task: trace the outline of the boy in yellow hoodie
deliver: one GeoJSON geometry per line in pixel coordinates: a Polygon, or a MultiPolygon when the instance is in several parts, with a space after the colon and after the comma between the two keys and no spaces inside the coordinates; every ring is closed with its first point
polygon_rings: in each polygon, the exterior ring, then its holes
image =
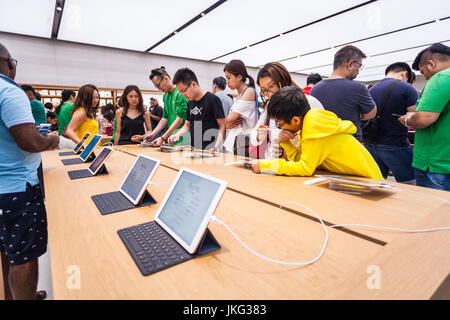
{"type": "Polygon", "coordinates": [[[299,147],[295,147],[291,142],[281,142],[281,147],[285,150],[288,161],[283,159],[252,161],[252,168],[255,173],[270,172],[280,175],[301,176],[312,176],[316,169],[321,169],[340,174],[352,175],[379,179],[383,179],[380,169],[368,151],[353,135],[357,130],[351,121],[342,120],[333,113],[325,110],[311,109],[303,93],[294,87],[284,87],[273,95],[267,108],[268,116],[274,119],[278,128],[298,134],[299,147]]]}

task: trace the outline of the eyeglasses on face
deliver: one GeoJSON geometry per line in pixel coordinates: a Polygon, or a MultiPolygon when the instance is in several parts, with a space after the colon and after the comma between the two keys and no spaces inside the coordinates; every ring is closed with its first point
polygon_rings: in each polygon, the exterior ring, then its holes
{"type": "Polygon", "coordinates": [[[279,122],[275,121],[275,124],[276,128],[281,129],[282,129],[282,127],[288,122],[283,122],[281,125],[279,122]]]}
{"type": "Polygon", "coordinates": [[[279,90],[279,88],[276,84],[272,84],[266,89],[261,88],[261,93],[265,95],[266,97],[268,93],[269,93],[273,94],[279,90]]]}
{"type": "Polygon", "coordinates": [[[161,78],[160,82],[156,85],[155,84],[156,88],[159,88],[157,89],[162,90],[160,86],[161,86],[161,84],[164,80],[164,78],[161,78]]]}
{"type": "Polygon", "coordinates": [[[359,65],[359,70],[363,70],[364,66],[362,63],[359,63],[354,61],[352,62],[358,65],[359,65]]]}
{"type": "Polygon", "coordinates": [[[180,93],[185,93],[191,85],[193,83],[191,82],[185,89],[181,90],[180,89],[180,93]]]}

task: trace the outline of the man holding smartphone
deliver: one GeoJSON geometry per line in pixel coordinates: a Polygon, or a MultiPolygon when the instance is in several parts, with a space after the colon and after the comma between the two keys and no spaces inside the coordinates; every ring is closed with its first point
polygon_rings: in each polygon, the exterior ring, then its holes
{"type": "Polygon", "coordinates": [[[400,124],[397,119],[408,112],[415,111],[415,105],[418,98],[417,90],[407,81],[412,77],[412,71],[408,64],[401,62],[397,62],[392,64],[385,69],[385,78],[380,81],[369,90],[370,94],[377,105],[379,109],[378,131],[375,139],[369,143],[363,143],[369,151],[377,163],[384,178],[386,178],[390,170],[398,183],[414,183],[415,179],[414,170],[412,166],[413,155],[413,151],[408,139],[408,129],[400,124]],[[385,98],[384,106],[380,105],[385,98]]]}
{"type": "Polygon", "coordinates": [[[37,131],[29,101],[24,92],[14,80],[16,73],[17,60],[13,59],[7,49],[0,42],[0,155],[0,219],[0,247],[5,293],[5,299],[25,300],[42,299],[46,296],[45,291],[36,292],[38,279],[38,257],[44,254],[47,249],[47,223],[45,206],[37,174],[37,170],[41,162],[41,151],[58,148],[59,140],[57,132],[41,135],[37,131]]]}

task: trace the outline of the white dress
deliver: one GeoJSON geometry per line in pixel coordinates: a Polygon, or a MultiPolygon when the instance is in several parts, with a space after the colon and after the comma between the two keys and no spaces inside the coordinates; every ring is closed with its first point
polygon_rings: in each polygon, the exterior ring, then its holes
{"type": "Polygon", "coordinates": [[[227,130],[227,136],[223,145],[227,152],[234,152],[234,145],[237,134],[243,133],[254,128],[258,120],[258,115],[256,105],[256,101],[249,101],[238,99],[235,101],[230,109],[230,113],[235,112],[240,114],[242,119],[241,124],[231,129],[227,130]]]}
{"type": "MultiPolygon", "coordinates": [[[[270,119],[269,124],[269,137],[267,145],[267,148],[265,152],[264,159],[271,160],[275,158],[273,155],[272,150],[273,145],[272,144],[275,138],[278,138],[279,134],[282,131],[276,127],[274,119],[270,119]]],[[[250,141],[252,145],[256,146],[261,145],[264,141],[257,142],[257,128],[261,125],[265,124],[267,120],[267,109],[265,109],[261,114],[259,119],[256,125],[252,131],[250,137],[250,141]]],[[[323,110],[324,109],[322,105],[318,99],[314,97],[309,95],[305,95],[311,108],[319,109],[323,110]]],[[[298,138],[297,136],[290,141],[294,146],[298,146],[298,138]]]]}

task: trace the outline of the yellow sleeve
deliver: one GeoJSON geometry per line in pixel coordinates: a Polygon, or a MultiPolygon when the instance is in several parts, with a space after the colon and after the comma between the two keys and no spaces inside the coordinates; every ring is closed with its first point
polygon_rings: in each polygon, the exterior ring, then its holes
{"type": "Polygon", "coordinates": [[[301,154],[301,150],[293,145],[290,141],[285,143],[280,143],[280,145],[284,150],[286,153],[287,159],[290,161],[299,161],[300,159],[301,154]]]}
{"type": "Polygon", "coordinates": [[[321,139],[311,139],[313,140],[308,140],[303,143],[301,156],[299,161],[287,161],[283,159],[267,160],[260,160],[260,168],[261,172],[271,172],[279,175],[298,176],[310,176],[314,173],[316,169],[327,157],[329,153],[328,149],[321,139]]]}

